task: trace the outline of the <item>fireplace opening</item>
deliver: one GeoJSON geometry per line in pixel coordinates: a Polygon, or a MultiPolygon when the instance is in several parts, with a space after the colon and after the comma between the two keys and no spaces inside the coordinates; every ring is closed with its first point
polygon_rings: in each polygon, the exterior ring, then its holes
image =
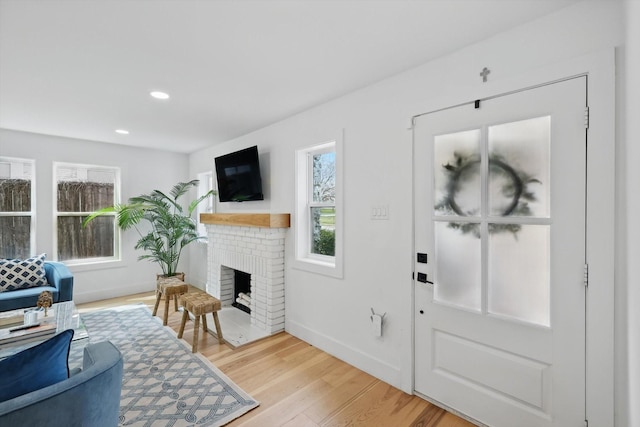
{"type": "Polygon", "coordinates": [[[251,312],[251,274],[238,270],[234,270],[234,298],[232,304],[235,307],[250,314],[251,312]]]}

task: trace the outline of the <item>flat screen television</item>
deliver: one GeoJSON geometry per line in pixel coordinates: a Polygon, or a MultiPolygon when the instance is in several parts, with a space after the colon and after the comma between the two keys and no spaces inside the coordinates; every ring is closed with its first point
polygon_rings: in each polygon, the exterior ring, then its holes
{"type": "Polygon", "coordinates": [[[234,201],[239,202],[257,200],[264,200],[257,146],[253,146],[242,150],[221,156],[215,158],[216,175],[218,187],[218,195],[220,202],[234,201]]]}

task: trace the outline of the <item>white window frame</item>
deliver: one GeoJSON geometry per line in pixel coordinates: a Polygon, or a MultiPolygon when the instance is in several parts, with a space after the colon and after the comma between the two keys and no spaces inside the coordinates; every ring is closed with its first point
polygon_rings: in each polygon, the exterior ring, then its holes
{"type": "MultiPolygon", "coordinates": [[[[200,214],[205,213],[215,213],[215,205],[216,195],[211,195],[207,200],[198,204],[196,211],[197,231],[200,236],[205,236],[205,239],[199,240],[197,242],[206,244],[208,240],[206,225],[200,222],[200,214]]],[[[197,189],[197,198],[199,198],[211,191],[214,187],[213,171],[207,171],[197,175],[199,181],[197,189]]]]}
{"type": "Polygon", "coordinates": [[[30,216],[30,233],[29,256],[33,256],[37,254],[35,253],[36,243],[36,167],[35,160],[31,159],[17,158],[0,156],[0,162],[6,163],[10,163],[10,178],[24,178],[24,174],[21,168],[16,167],[14,171],[14,165],[17,166],[23,164],[31,164],[31,170],[30,177],[31,183],[30,190],[31,196],[30,211],[10,212],[0,211],[0,216],[7,217],[26,216],[30,216]]]}
{"type": "MultiPolygon", "coordinates": [[[[57,203],[58,181],[58,172],[60,168],[69,168],[86,169],[95,168],[115,171],[114,194],[114,204],[120,203],[121,197],[121,168],[113,166],[96,165],[77,163],[53,162],[53,218],[52,222],[53,236],[53,250],[52,259],[58,261],[58,238],[57,219],[61,216],[84,216],[92,212],[59,212],[57,203]]],[[[121,261],[121,231],[117,224],[117,218],[114,223],[114,256],[63,260],[66,265],[86,265],[121,261]]],[[[106,215],[116,216],[116,213],[106,215]]]]}
{"type": "Polygon", "coordinates": [[[342,169],[343,161],[343,134],[340,132],[332,138],[323,139],[325,141],[296,151],[295,165],[296,193],[296,206],[294,218],[295,240],[295,254],[293,268],[338,278],[343,278],[343,236],[344,232],[343,221],[343,173],[342,169]],[[335,256],[316,254],[311,252],[312,226],[311,207],[335,206],[335,256]],[[313,202],[313,155],[335,151],[336,160],[335,169],[335,203],[329,203],[313,202]]]}

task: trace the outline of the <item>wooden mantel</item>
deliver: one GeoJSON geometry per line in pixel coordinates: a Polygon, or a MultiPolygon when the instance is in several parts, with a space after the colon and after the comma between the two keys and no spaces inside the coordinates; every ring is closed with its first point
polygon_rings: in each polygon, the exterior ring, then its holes
{"type": "Polygon", "coordinates": [[[290,214],[248,213],[204,213],[200,215],[200,222],[204,224],[210,224],[234,226],[262,227],[269,228],[290,228],[290,214]]]}

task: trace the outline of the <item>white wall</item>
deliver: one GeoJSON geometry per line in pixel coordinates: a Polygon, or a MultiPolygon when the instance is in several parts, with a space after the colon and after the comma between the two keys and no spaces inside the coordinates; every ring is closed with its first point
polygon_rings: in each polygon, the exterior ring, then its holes
{"type": "MultiPolygon", "coordinates": [[[[0,129],[0,156],[34,159],[36,163],[36,253],[48,253],[48,259],[52,259],[53,249],[53,209],[55,200],[53,196],[53,162],[68,162],[121,167],[122,202],[126,201],[129,197],[149,192],[154,189],[169,190],[176,183],[188,178],[188,156],[183,154],[118,145],[0,129]]],[[[110,263],[102,265],[71,266],[70,269],[74,275],[74,302],[79,303],[155,289],[155,274],[161,272],[156,265],[146,261],[136,261],[140,253],[133,249],[138,235],[133,231],[123,232],[122,247],[122,262],[110,263]]]]}
{"type": "Polygon", "coordinates": [[[640,212],[640,148],[640,83],[640,3],[636,0],[627,0],[625,4],[626,30],[626,45],[622,52],[621,89],[622,110],[619,155],[621,169],[619,177],[619,224],[617,236],[619,238],[618,279],[627,286],[618,287],[619,293],[617,309],[619,323],[625,334],[619,337],[619,355],[617,359],[620,364],[618,378],[621,384],[617,391],[620,425],[640,426],[640,269],[638,261],[640,257],[640,225],[638,212],[640,212]]]}
{"type": "MultiPolygon", "coordinates": [[[[267,201],[257,203],[218,204],[218,211],[230,212],[247,211],[294,212],[294,151],[320,141],[326,133],[345,128],[345,246],[344,279],[336,279],[292,269],[293,231],[287,238],[286,300],[286,327],[289,332],[408,392],[412,390],[412,331],[411,140],[411,133],[406,129],[407,121],[413,115],[491,94],[523,74],[591,52],[625,46],[623,3],[612,1],[586,1],[419,67],[240,138],[193,153],[190,158],[191,175],[210,169],[215,156],[256,144],[263,156],[263,171],[267,179],[267,201]],[[370,307],[388,314],[383,338],[375,338],[369,330],[370,307]],[[391,218],[387,221],[370,221],[370,207],[381,204],[389,204],[391,218]],[[489,83],[482,84],[478,74],[484,66],[491,68],[489,83]]],[[[638,402],[638,378],[622,381],[629,372],[637,376],[639,344],[636,330],[629,327],[632,367],[617,366],[617,426],[630,426],[627,415],[637,406],[628,402],[638,402]]],[[[626,318],[617,318],[616,351],[626,346],[626,318]]],[[[639,255],[638,238],[630,239],[629,253],[639,255]]],[[[629,215],[638,209],[638,195],[629,200],[629,215]]],[[[616,280],[616,293],[627,290],[626,280],[616,280]]],[[[191,270],[207,264],[193,256],[191,270]]],[[[623,144],[623,148],[637,159],[637,149],[623,144]]],[[[637,77],[627,84],[638,93],[637,77]]],[[[638,179],[637,172],[629,169],[628,179],[638,179]]],[[[637,13],[637,7],[632,0],[625,6],[637,13]]],[[[630,26],[639,24],[637,18],[626,18],[630,26]]],[[[619,261],[617,274],[627,265],[619,261]]],[[[638,308],[638,294],[630,291],[638,308]]],[[[617,175],[617,183],[624,182],[626,177],[617,175]]],[[[625,235],[627,229],[621,228],[616,236],[625,235]]],[[[628,132],[639,135],[635,127],[628,132]]],[[[622,106],[619,116],[625,116],[622,106]]]]}

